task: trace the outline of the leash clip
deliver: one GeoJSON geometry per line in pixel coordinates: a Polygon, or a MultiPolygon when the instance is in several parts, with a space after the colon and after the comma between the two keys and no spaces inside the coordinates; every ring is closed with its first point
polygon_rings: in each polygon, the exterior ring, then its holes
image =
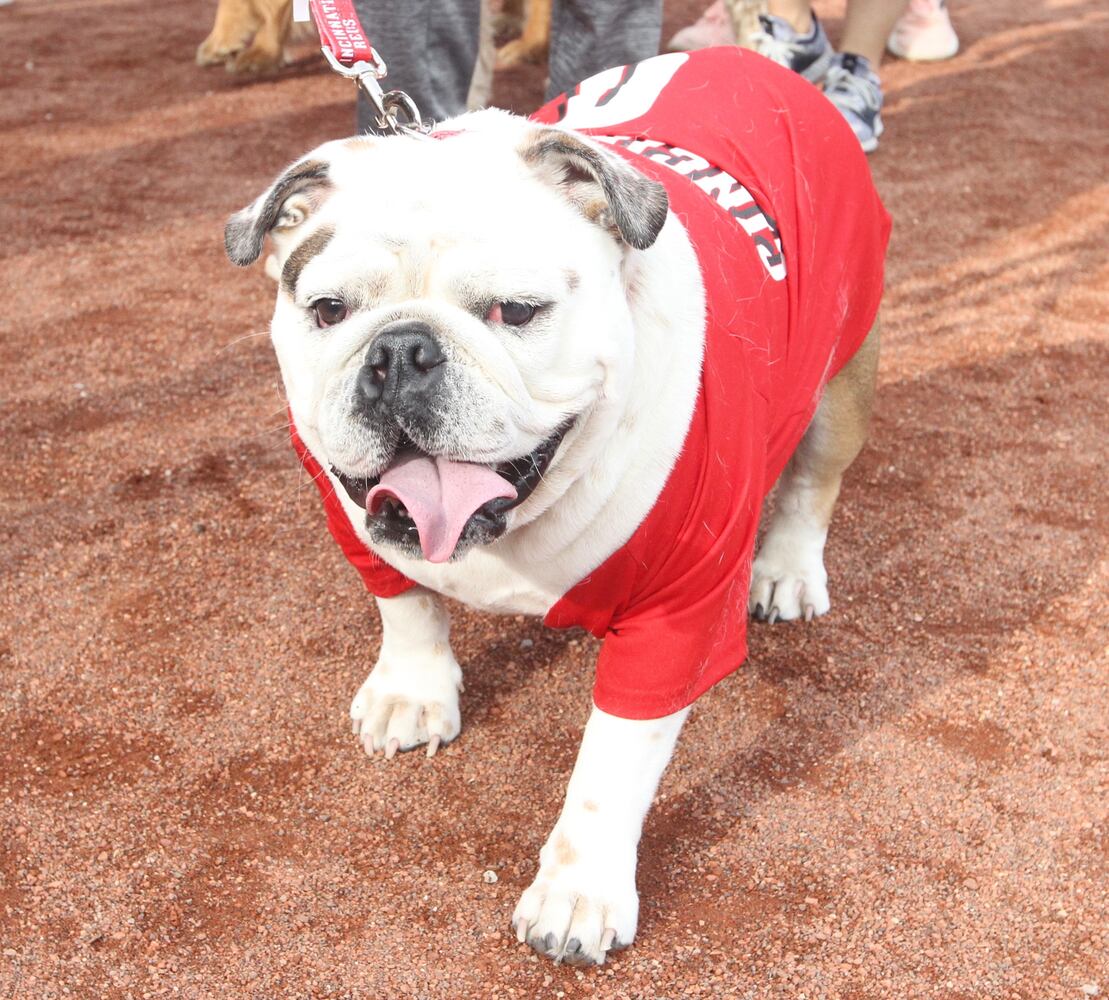
{"type": "Polygon", "coordinates": [[[354,79],[373,107],[378,127],[390,134],[427,137],[431,125],[423,122],[416,104],[409,95],[399,90],[384,91],[379,81],[386,76],[387,68],[384,61],[365,36],[350,0],[310,0],[311,13],[321,36],[321,50],[330,67],[342,77],[354,79]],[[336,48],[347,57],[349,64],[336,54],[336,48]]]}

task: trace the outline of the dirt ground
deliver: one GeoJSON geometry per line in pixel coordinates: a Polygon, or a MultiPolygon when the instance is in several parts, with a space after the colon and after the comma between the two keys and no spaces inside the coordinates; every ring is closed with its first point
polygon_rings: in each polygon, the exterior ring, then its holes
{"type": "MultiPolygon", "coordinates": [[[[317,497],[286,444],[278,371],[265,335],[272,291],[261,271],[238,273],[222,257],[221,224],[295,154],[351,129],[351,90],[311,56],[273,78],[245,82],[191,62],[214,7],[208,0],[18,0],[0,11],[0,196],[3,206],[0,432],[8,471],[0,483],[0,842],[0,1000],[83,998],[519,997],[1072,998],[1109,994],[1106,659],[1106,367],[1109,362],[1109,186],[1106,182],[1109,14],[1098,0],[952,0],[963,52],[938,66],[887,63],[887,132],[872,167],[894,218],[879,401],[872,441],[850,474],[829,546],[834,611],[816,626],[753,627],[750,662],[697,706],[646,827],[641,853],[642,915],[638,943],[601,970],[583,972],[541,961],[507,935],[509,915],[556,813],[590,703],[593,639],[457,610],[455,643],[467,675],[463,738],[438,756],[367,760],[349,734],[346,707],[378,649],[378,621],[358,581],[326,534],[317,497]]],[[[498,82],[498,100],[525,111],[538,100],[543,70],[527,67],[498,82]]],[[[686,1],[668,6],[668,31],[698,11],[686,1]]],[[[843,4],[819,4],[835,37],[843,4]]]]}

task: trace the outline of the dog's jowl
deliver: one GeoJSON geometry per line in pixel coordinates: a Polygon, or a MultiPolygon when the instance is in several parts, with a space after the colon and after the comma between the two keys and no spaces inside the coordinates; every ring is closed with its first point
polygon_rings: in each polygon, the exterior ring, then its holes
{"type": "Polygon", "coordinates": [[[834,108],[807,82],[747,51],[732,48],[666,56],[605,72],[527,119],[487,110],[444,122],[431,137],[361,137],[324,144],[293,165],[227,224],[227,250],[237,264],[251,263],[272,242],[268,272],[279,279],[271,333],[283,374],[297,452],[320,488],[330,529],[376,598],[384,627],[380,658],[350,705],[353,728],[369,753],[438,747],[460,736],[460,670],[440,594],[492,611],[542,615],[551,627],[583,626],[604,639],[596,670],[593,707],[562,809],[512,919],[518,937],[553,958],[590,963],[631,942],[637,928],[636,855],[642,824],[691,703],[745,660],[747,615],[774,622],[819,616],[830,608],[822,553],[842,475],[864,442],[877,358],[877,314],[889,225],[857,141],[834,108]],[[754,545],[762,500],[777,481],[779,496],[757,557],[754,545]]]}

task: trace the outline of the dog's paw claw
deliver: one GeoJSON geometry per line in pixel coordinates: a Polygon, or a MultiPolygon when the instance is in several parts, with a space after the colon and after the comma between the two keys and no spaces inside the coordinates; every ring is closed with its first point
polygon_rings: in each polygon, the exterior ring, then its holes
{"type": "Polygon", "coordinates": [[[549,931],[542,935],[530,933],[532,924],[526,920],[514,921],[512,926],[516,940],[520,943],[525,943],[535,951],[554,960],[556,964],[563,963],[576,966],[602,965],[608,952],[622,949],[627,946],[617,940],[617,931],[613,928],[606,928],[592,953],[579,936],[568,937],[560,947],[560,937],[553,931],[549,931]]]}
{"type": "Polygon", "coordinates": [[[353,732],[361,741],[369,756],[383,750],[385,759],[390,760],[399,752],[426,745],[428,757],[434,756],[440,748],[458,736],[461,726],[456,685],[448,673],[434,688],[417,695],[401,691],[393,681],[394,674],[388,671],[378,674],[376,667],[354,698],[350,711],[353,732]]]}
{"type": "Polygon", "coordinates": [[[811,545],[807,547],[793,539],[768,537],[753,564],[751,588],[748,599],[749,612],[754,619],[772,624],[800,619],[811,621],[827,612],[830,607],[827,585],[827,578],[822,559],[822,550],[811,545]]]}
{"type": "Polygon", "coordinates": [[[228,71],[232,73],[246,75],[273,72],[281,68],[283,64],[281,53],[274,53],[268,49],[251,46],[229,57],[225,65],[228,71]]]}
{"type": "Polygon", "coordinates": [[[230,44],[209,38],[200,44],[196,53],[196,64],[205,67],[226,64],[227,60],[235,57],[242,48],[241,44],[230,44]]]}
{"type": "Polygon", "coordinates": [[[514,913],[512,923],[517,941],[525,942],[537,952],[556,961],[576,965],[603,965],[607,953],[634,939],[638,913],[638,900],[634,886],[634,869],[620,876],[621,864],[602,864],[585,870],[576,865],[552,871],[542,868],[535,881],[522,895],[514,913]]]}

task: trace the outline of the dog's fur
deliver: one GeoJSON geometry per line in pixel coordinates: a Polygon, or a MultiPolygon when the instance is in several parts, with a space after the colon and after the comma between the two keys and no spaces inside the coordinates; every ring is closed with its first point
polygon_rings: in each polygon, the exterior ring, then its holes
{"type": "MultiPolygon", "coordinates": [[[[507,532],[491,544],[472,544],[463,559],[434,565],[415,554],[363,539],[419,586],[397,597],[378,600],[384,633],[379,660],[350,705],[353,725],[369,753],[436,747],[459,736],[461,669],[451,649],[443,594],[491,611],[542,614],[640,524],[662,488],[682,445],[699,389],[705,291],[686,230],[665,212],[664,190],[596,143],[497,112],[479,112],[441,126],[459,133],[448,141],[365,137],[326,144],[299,161],[227,225],[228,254],[241,266],[259,257],[267,233],[274,245],[271,273],[281,277],[271,331],[296,427],[319,462],[352,475],[376,475],[392,457],[397,432],[352,416],[352,392],[368,346],[385,323],[418,318],[441,339],[450,373],[432,413],[403,429],[426,452],[492,464],[527,453],[567,421],[575,420],[537,490],[509,515],[507,532]],[[506,335],[483,318],[487,303],[520,299],[547,304],[526,329],[506,335]],[[317,330],[309,305],[323,295],[354,302],[348,321],[317,330]]],[[[647,722],[618,718],[593,708],[562,811],[540,855],[539,872],[512,916],[518,935],[544,954],[576,962],[602,962],[609,949],[630,943],[637,929],[636,854],[642,823],[689,709],[647,722]]],[[[822,550],[842,474],[864,443],[879,344],[876,327],[860,351],[828,385],[811,426],[781,478],[777,506],[754,566],[749,606],[767,609],[771,620],[789,620],[829,610],[822,550]]],[[[365,512],[338,490],[354,525],[365,524],[365,512]]]]}

